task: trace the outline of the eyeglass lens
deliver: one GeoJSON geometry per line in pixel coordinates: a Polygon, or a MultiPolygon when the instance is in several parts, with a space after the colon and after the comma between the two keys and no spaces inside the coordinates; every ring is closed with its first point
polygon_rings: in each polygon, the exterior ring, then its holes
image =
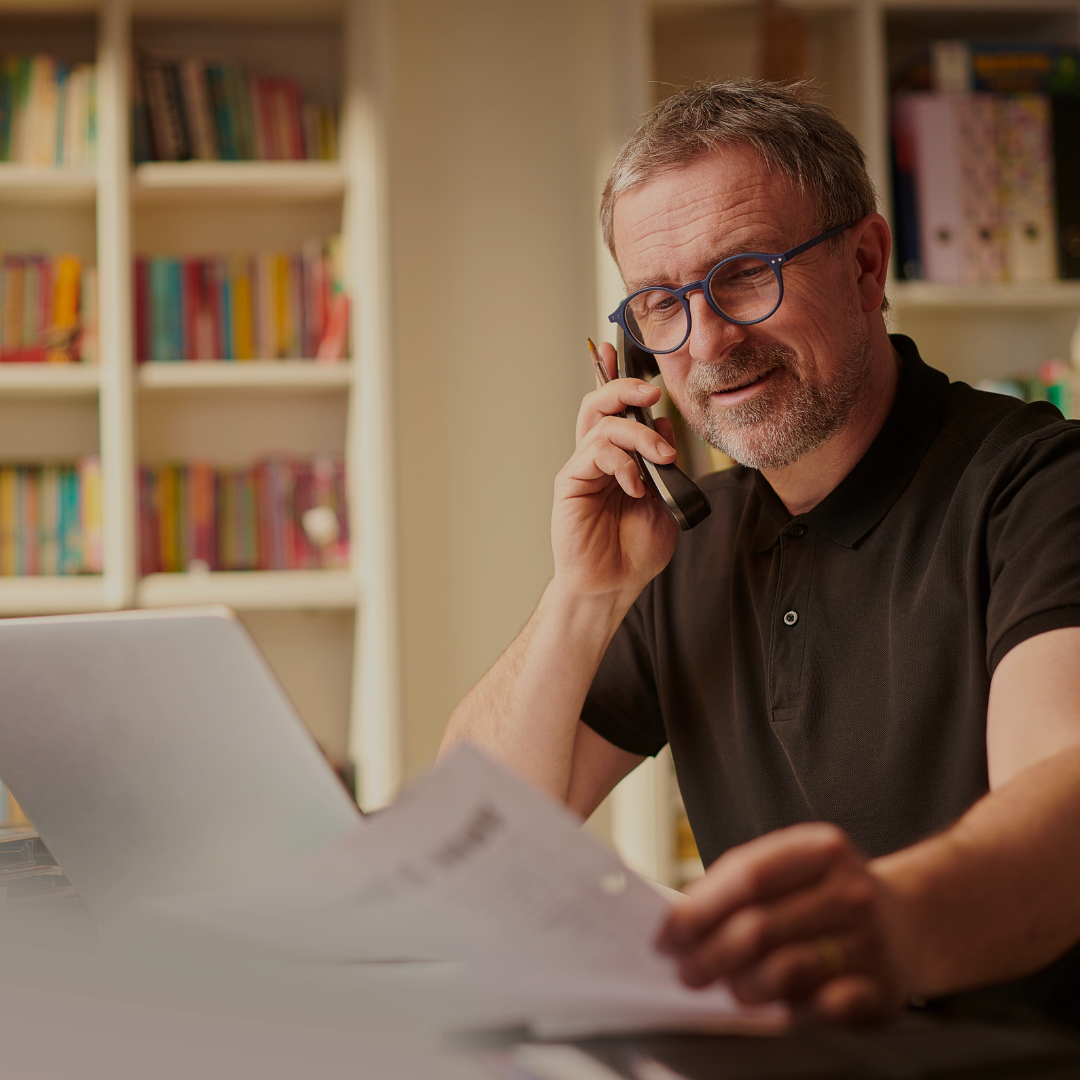
{"type": "MultiPolygon", "coordinates": [[[[716,307],[727,317],[738,322],[747,323],[765,318],[775,310],[780,300],[780,285],[778,276],[770,265],[761,259],[742,257],[721,265],[713,275],[710,284],[710,296],[716,307]]],[[[677,349],[688,336],[688,309],[670,290],[658,288],[642,292],[631,298],[625,309],[626,326],[641,346],[650,352],[661,352],[677,349]]]]}

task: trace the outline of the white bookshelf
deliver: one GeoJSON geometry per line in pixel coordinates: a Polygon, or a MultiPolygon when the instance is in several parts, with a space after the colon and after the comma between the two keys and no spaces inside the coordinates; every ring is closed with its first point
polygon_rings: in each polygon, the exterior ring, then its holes
{"type": "MultiPolygon", "coordinates": [[[[1075,0],[864,0],[789,0],[782,6],[798,11],[808,21],[810,67],[826,101],[857,136],[867,153],[868,168],[882,199],[882,212],[891,218],[891,198],[888,109],[888,65],[892,56],[913,44],[949,37],[1000,38],[1022,36],[1030,43],[1080,44],[1080,4],[1075,0]]],[[[1068,357],[1070,340],[1080,318],[1080,281],[973,287],[893,280],[889,286],[891,329],[912,335],[927,361],[959,379],[1000,378],[1026,371],[1033,374],[1043,360],[1068,357]]],[[[759,12],[752,0],[654,0],[648,9],[650,39],[636,76],[625,79],[623,113],[630,124],[660,96],[700,79],[755,76],[760,53],[759,12]]],[[[674,773],[667,753],[635,770],[615,791],[611,801],[611,835],[617,847],[633,868],[672,884],[680,877],[673,853],[674,773]]],[[[621,281],[604,254],[598,258],[598,321],[606,330],[606,315],[622,300],[621,281]]]]}
{"type": "Polygon", "coordinates": [[[0,578],[0,614],[11,615],[220,603],[235,607],[247,623],[304,716],[308,707],[329,753],[356,761],[362,803],[370,809],[390,801],[400,781],[399,703],[387,332],[384,111],[386,32],[379,0],[232,0],[217,4],[170,3],[166,0],[93,0],[53,6],[27,0],[0,0],[0,40],[17,52],[50,51],[52,26],[68,51],[97,62],[98,166],[91,172],[0,164],[0,247],[6,252],[73,252],[98,264],[100,365],[0,365],[0,459],[28,461],[100,452],[103,478],[104,573],[98,577],[0,578]],[[131,264],[135,254],[186,256],[266,249],[295,250],[308,238],[338,234],[343,236],[346,284],[353,303],[351,359],[345,362],[277,361],[133,364],[131,264]],[[245,464],[266,453],[343,452],[350,504],[351,564],[348,569],[235,573],[138,574],[137,468],[140,463],[202,457],[227,465],[245,464]],[[130,164],[129,64],[134,46],[174,42],[178,55],[230,56],[254,71],[291,74],[339,101],[340,162],[198,162],[130,164]]]}
{"type": "Polygon", "coordinates": [[[140,366],[137,377],[139,389],[143,391],[238,389],[275,389],[292,392],[306,390],[337,390],[345,392],[351,387],[354,376],[349,363],[321,363],[308,360],[288,361],[264,361],[229,362],[204,361],[175,363],[169,362],[150,362],[140,366]]]}

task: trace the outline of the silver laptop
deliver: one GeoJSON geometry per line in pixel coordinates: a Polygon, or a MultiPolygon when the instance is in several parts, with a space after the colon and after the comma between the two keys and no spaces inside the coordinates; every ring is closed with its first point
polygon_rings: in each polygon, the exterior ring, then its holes
{"type": "Polygon", "coordinates": [[[242,624],[227,608],[201,608],[0,620],[0,773],[65,873],[95,914],[105,923],[137,911],[143,898],[197,891],[249,879],[288,862],[356,826],[361,819],[356,806],[317,747],[242,624]]]}

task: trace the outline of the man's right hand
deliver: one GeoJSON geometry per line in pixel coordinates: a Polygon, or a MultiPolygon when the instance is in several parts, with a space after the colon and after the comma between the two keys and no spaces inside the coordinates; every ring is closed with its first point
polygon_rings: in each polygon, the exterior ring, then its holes
{"type": "MultiPolygon", "coordinates": [[[[639,379],[616,379],[585,396],[578,415],[576,452],[556,477],[552,523],[552,539],[555,562],[555,588],[578,596],[622,593],[630,604],[651,579],[666,566],[674,551],[679,530],[660,503],[647,492],[630,451],[635,451],[658,464],[671,464],[675,458],[671,425],[664,417],[656,420],[660,433],[619,414],[629,405],[652,406],[660,399],[660,388],[639,379]]],[[[598,347],[608,372],[615,369],[615,351],[609,343],[598,347]]]]}

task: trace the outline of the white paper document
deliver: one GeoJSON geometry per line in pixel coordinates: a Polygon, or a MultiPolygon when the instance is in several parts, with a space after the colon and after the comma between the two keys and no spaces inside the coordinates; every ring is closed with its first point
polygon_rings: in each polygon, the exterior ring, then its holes
{"type": "Polygon", "coordinates": [[[744,1009],[722,985],[695,992],[679,982],[673,961],[655,950],[654,941],[670,902],[632,874],[603,842],[584,832],[571,812],[517,779],[472,748],[462,746],[379,815],[305,859],[251,883],[214,892],[150,901],[154,911],[213,931],[336,960],[450,960],[464,962],[471,977],[497,989],[509,1015],[549,1031],[718,1022],[744,1027],[779,1026],[787,1015],[780,1007],[744,1009]]]}

